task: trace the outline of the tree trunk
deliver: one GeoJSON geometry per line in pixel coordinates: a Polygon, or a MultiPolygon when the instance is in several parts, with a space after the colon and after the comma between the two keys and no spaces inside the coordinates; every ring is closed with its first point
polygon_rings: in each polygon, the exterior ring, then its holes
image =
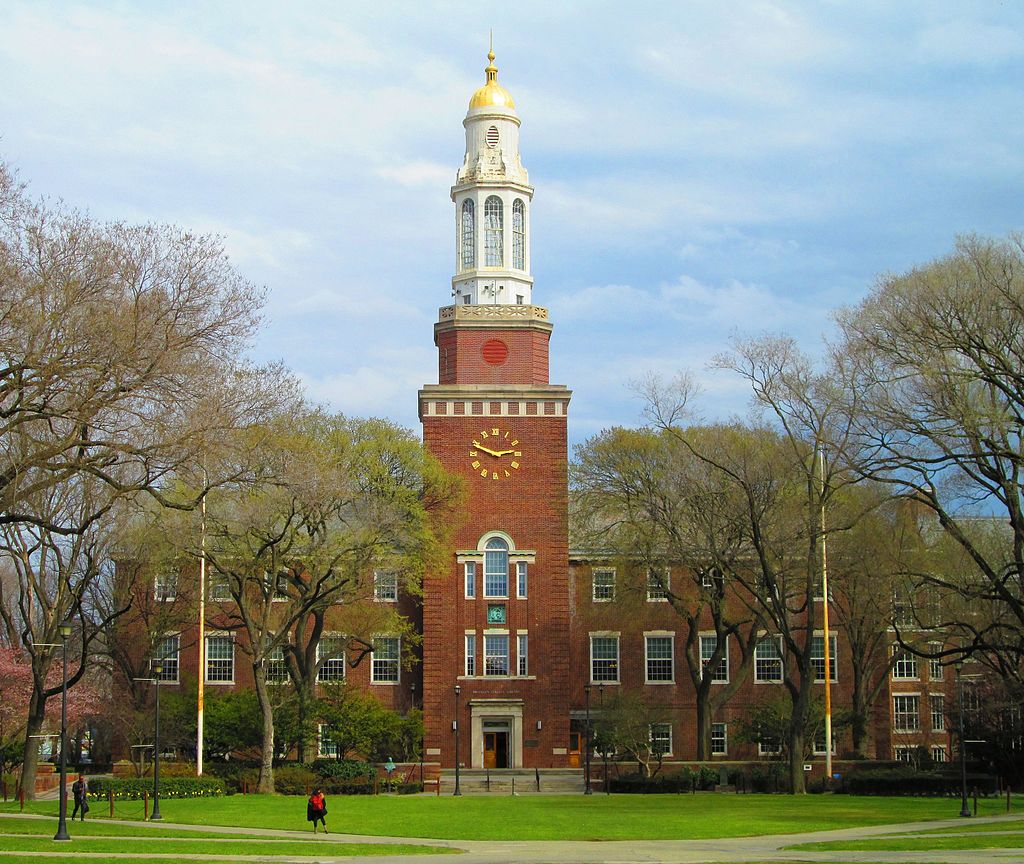
{"type": "Polygon", "coordinates": [[[312,748],[307,748],[307,726],[310,708],[313,699],[312,690],[304,681],[297,689],[298,706],[297,711],[298,738],[296,747],[299,764],[306,764],[316,752],[312,748]]]}
{"type": "Polygon", "coordinates": [[[696,711],[696,738],[697,752],[696,757],[698,761],[704,761],[710,759],[710,743],[712,719],[712,711],[707,692],[701,692],[703,688],[697,690],[696,711]]]}
{"type": "Polygon", "coordinates": [[[261,794],[271,794],[275,792],[273,768],[274,748],[274,724],[273,709],[263,674],[264,670],[261,665],[254,664],[253,669],[256,695],[262,716],[262,735],[261,760],[257,792],[261,794]]]}
{"type": "Polygon", "coordinates": [[[37,773],[38,759],[39,739],[33,736],[38,735],[43,727],[45,719],[46,699],[34,690],[30,699],[21,771],[20,788],[24,793],[26,800],[35,800],[35,782],[37,773]]]}
{"type": "Polygon", "coordinates": [[[805,794],[804,751],[805,736],[810,700],[810,690],[808,679],[805,675],[793,697],[789,734],[789,761],[791,788],[791,794],[805,794]]]}
{"type": "Polygon", "coordinates": [[[853,677],[851,727],[853,747],[858,756],[867,759],[868,730],[869,726],[868,713],[869,708],[865,688],[863,671],[859,669],[855,663],[853,677]]]}

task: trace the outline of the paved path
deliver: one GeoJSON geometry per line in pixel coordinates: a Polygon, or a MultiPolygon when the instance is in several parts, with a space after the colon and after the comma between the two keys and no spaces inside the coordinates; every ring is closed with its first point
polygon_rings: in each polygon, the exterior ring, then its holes
{"type": "MultiPolygon", "coordinates": [[[[1024,864],[1024,833],[1020,833],[1021,848],[908,852],[858,851],[796,851],[783,848],[794,844],[874,838],[893,834],[948,829],[946,836],[962,833],[965,824],[997,823],[1008,819],[1019,820],[1019,816],[944,820],[759,837],[701,840],[559,841],[468,841],[344,834],[316,835],[306,832],[220,826],[201,826],[179,823],[144,823],[121,820],[103,820],[104,825],[128,825],[169,832],[176,830],[200,831],[214,838],[219,834],[240,834],[263,840],[337,840],[373,844],[407,843],[451,849],[454,854],[344,857],[325,856],[239,856],[155,854],[144,856],[154,860],[211,861],[324,862],[390,864],[599,864],[720,864],[744,862],[877,862],[887,864],[918,864],[936,862],[947,864],[1024,864]]],[[[50,853],[16,853],[24,856],[68,860],[66,848],[50,853]]],[[[74,847],[77,861],[89,861],[87,840],[74,847]]],[[[0,818],[35,818],[53,821],[53,817],[6,812],[0,818]]],[[[109,859],[139,856],[106,854],[109,859]]]]}

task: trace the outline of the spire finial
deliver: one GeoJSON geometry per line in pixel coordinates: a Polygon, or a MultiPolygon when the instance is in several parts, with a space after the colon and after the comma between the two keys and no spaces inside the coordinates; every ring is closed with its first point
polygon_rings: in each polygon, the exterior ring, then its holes
{"type": "Polygon", "coordinates": [[[491,29],[490,33],[488,57],[489,63],[485,70],[487,83],[495,83],[497,76],[497,67],[494,66],[495,55],[493,49],[493,29],[491,29]]]}

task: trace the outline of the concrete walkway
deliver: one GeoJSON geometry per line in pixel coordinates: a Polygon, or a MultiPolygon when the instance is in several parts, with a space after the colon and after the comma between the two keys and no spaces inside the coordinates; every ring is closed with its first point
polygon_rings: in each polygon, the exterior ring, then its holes
{"type": "MultiPolygon", "coordinates": [[[[306,832],[220,826],[202,826],[167,822],[153,823],[119,820],[103,820],[103,825],[146,827],[168,833],[178,830],[208,833],[211,840],[222,834],[243,834],[259,840],[325,840],[380,844],[405,843],[451,849],[453,854],[341,857],[327,856],[282,856],[192,855],[149,853],[145,857],[157,860],[284,862],[373,862],[377,864],[598,864],[718,864],[746,862],[869,862],[883,864],[1024,864],[1024,833],[1020,834],[1020,848],[961,851],[884,852],[880,851],[796,851],[783,849],[796,844],[875,838],[898,834],[945,829],[944,836],[959,835],[966,826],[1019,820],[1019,815],[921,822],[758,837],[701,840],[557,841],[468,841],[344,834],[316,835],[306,832]]],[[[0,863],[6,854],[68,860],[68,846],[52,852],[28,853],[0,853],[0,863]]],[[[74,845],[74,859],[89,861],[87,837],[74,845]]],[[[5,812],[0,818],[29,818],[53,821],[53,817],[5,812]]],[[[122,855],[107,853],[104,858],[141,857],[128,852],[122,855]]]]}

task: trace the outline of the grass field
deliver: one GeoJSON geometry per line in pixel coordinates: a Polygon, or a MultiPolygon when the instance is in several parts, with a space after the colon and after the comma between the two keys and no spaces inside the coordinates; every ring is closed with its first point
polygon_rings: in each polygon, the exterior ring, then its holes
{"type": "MultiPolygon", "coordinates": [[[[600,795],[588,796],[547,797],[357,796],[330,798],[328,822],[332,832],[395,837],[482,840],[556,840],[703,839],[791,833],[952,818],[958,811],[958,802],[945,799],[762,795],[600,795]]],[[[233,796],[216,799],[170,799],[160,802],[165,822],[306,831],[305,798],[291,796],[233,796]]],[[[979,800],[979,816],[1005,813],[1003,800],[979,800]]],[[[31,803],[31,812],[56,815],[56,802],[31,803]]],[[[104,821],[96,805],[85,824],[90,832],[104,821]]],[[[115,813],[120,819],[141,809],[136,802],[128,802],[115,813]]],[[[9,802],[0,809],[16,813],[17,805],[9,802]]],[[[1018,798],[1014,806],[1018,813],[1024,802],[1018,798]]]]}

